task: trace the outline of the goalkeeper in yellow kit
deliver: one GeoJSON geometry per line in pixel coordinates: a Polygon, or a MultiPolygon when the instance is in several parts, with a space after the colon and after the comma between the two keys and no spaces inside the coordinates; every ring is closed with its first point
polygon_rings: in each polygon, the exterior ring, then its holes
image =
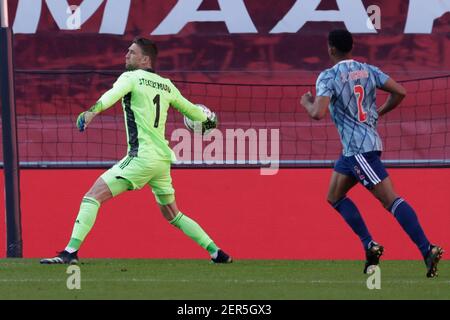
{"type": "Polygon", "coordinates": [[[159,76],[153,70],[157,55],[157,46],[151,41],[144,38],[135,38],[126,55],[126,71],[115,82],[113,88],[108,91],[87,111],[80,114],[77,120],[77,126],[80,131],[84,131],[95,116],[115,104],[118,100],[122,99],[128,142],[128,155],[100,176],[83,198],[70,240],[66,248],[55,257],[41,260],[41,264],[78,264],[78,250],[93,226],[100,206],[103,202],[128,190],[140,189],[146,185],[151,187],[163,215],[171,224],[180,229],[188,236],[209,252],[212,261],[216,263],[232,263],[232,258],[219,248],[198,224],[178,210],[175,199],[170,172],[171,163],[177,159],[165,139],[165,125],[170,104],[192,120],[202,122],[204,126],[210,127],[215,125],[215,113],[207,117],[203,111],[183,97],[170,80],[159,76]]]}

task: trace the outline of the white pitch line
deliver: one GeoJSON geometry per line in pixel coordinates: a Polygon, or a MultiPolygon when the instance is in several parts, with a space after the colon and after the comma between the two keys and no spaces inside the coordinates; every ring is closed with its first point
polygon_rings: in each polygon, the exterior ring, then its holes
{"type": "MultiPolygon", "coordinates": [[[[291,283],[294,284],[363,284],[367,281],[363,280],[358,281],[344,280],[264,280],[252,279],[242,280],[230,279],[222,280],[200,279],[154,279],[150,278],[144,279],[131,278],[129,279],[81,279],[81,282],[92,282],[96,283],[109,282],[153,282],[157,283],[162,282],[166,282],[170,283],[177,282],[187,283],[192,282],[208,282],[206,283],[215,282],[241,283],[272,284],[282,283],[287,284],[291,283]]],[[[6,283],[11,282],[11,283],[20,282],[65,282],[67,279],[0,279],[0,282],[6,283]]],[[[384,280],[382,284],[416,284],[431,283],[430,281],[424,280],[384,280]]],[[[434,283],[443,284],[450,284],[450,280],[443,281],[433,281],[434,283]]]]}

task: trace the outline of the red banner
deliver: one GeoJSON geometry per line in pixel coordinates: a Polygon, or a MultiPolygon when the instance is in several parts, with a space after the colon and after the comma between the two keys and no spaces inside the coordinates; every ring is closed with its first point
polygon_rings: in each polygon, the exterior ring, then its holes
{"type": "Polygon", "coordinates": [[[46,0],[14,0],[10,2],[10,14],[15,34],[15,59],[17,69],[122,69],[124,61],[124,55],[131,40],[137,35],[150,37],[159,43],[160,51],[158,66],[160,72],[174,72],[180,78],[202,77],[211,80],[218,78],[236,80],[236,72],[240,73],[240,80],[285,82],[291,80],[313,79],[320,70],[329,66],[326,39],[328,31],[333,28],[346,28],[354,33],[356,42],[354,51],[355,59],[368,61],[401,78],[408,78],[450,72],[449,14],[450,7],[445,0],[424,1],[420,0],[402,1],[375,0],[335,1],[311,0],[307,1],[211,0],[155,0],[150,2],[141,0],[98,0],[84,1],[46,0]]]}
{"type": "MultiPolygon", "coordinates": [[[[197,221],[221,247],[238,259],[364,259],[364,253],[358,238],[345,223],[343,219],[325,200],[332,169],[283,169],[275,176],[261,176],[259,170],[198,170],[179,169],[172,172],[178,205],[181,211],[197,221]]],[[[81,258],[192,258],[208,259],[208,254],[179,230],[170,225],[161,215],[149,187],[139,191],[129,192],[105,203],[100,210],[94,227],[86,240],[80,253],[81,258]]],[[[69,239],[82,197],[103,170],[23,170],[21,174],[23,241],[25,258],[34,258],[50,256],[64,247],[69,239]]],[[[450,204],[448,194],[449,169],[394,169],[389,171],[394,182],[397,192],[413,206],[430,241],[448,249],[450,245],[450,204]]],[[[360,210],[373,237],[385,246],[385,259],[408,259],[421,260],[420,253],[392,215],[362,186],[357,186],[349,194],[360,210]]],[[[5,241],[4,224],[0,222],[0,258],[5,256],[5,241]]],[[[0,187],[4,180],[0,173],[0,187]]],[[[0,220],[4,221],[4,215],[0,212],[0,220]]],[[[446,253],[443,259],[450,259],[446,253]]],[[[1,196],[0,208],[4,200],[1,196]]]]}

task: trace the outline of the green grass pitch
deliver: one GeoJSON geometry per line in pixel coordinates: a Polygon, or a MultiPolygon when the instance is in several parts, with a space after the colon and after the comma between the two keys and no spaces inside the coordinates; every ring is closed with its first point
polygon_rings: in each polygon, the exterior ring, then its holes
{"type": "Polygon", "coordinates": [[[67,265],[40,265],[36,259],[0,259],[0,300],[7,299],[112,299],[217,300],[272,299],[276,300],[325,299],[450,299],[450,261],[440,261],[438,278],[430,279],[425,277],[426,270],[422,261],[381,261],[381,289],[369,290],[366,285],[367,275],[362,274],[363,261],[250,260],[240,260],[228,265],[214,265],[205,260],[141,259],[85,259],[80,266],[81,278],[81,289],[69,290],[66,285],[67,277],[67,265]]]}

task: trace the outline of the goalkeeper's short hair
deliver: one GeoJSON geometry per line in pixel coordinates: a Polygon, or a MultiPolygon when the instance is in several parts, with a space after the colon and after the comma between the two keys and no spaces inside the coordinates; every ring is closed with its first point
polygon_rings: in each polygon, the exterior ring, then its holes
{"type": "Polygon", "coordinates": [[[133,43],[137,44],[141,49],[144,55],[149,56],[152,62],[153,68],[156,64],[156,61],[158,53],[158,50],[155,42],[149,39],[142,37],[136,37],[133,41],[133,43]]]}

